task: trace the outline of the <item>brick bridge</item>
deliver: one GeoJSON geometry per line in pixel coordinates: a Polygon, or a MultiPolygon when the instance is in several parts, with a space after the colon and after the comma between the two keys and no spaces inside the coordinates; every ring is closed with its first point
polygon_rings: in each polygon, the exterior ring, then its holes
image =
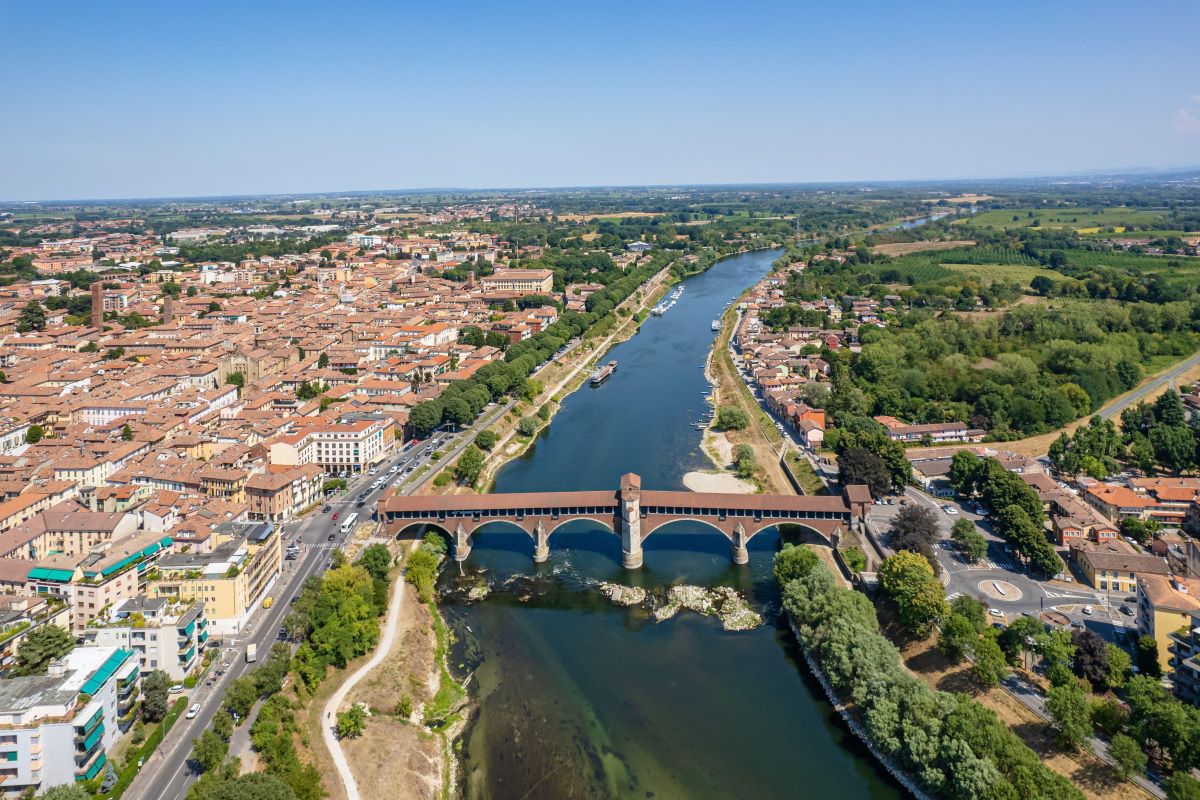
{"type": "Polygon", "coordinates": [[[534,539],[534,560],[541,563],[549,557],[549,538],[562,524],[587,519],[609,529],[621,537],[623,566],[633,569],[642,565],[642,541],[664,525],[683,520],[698,522],[713,528],[730,540],[733,562],[744,565],[749,559],[747,543],[755,534],[784,522],[808,527],[830,541],[863,521],[871,498],[865,486],[847,486],[844,496],[793,496],[641,490],[639,475],[631,473],[622,476],[618,490],[535,493],[504,493],[481,495],[413,496],[391,495],[378,505],[388,534],[398,536],[414,525],[435,525],[452,535],[455,561],[466,560],[471,550],[471,535],[481,526],[502,521],[521,528],[534,539]]]}

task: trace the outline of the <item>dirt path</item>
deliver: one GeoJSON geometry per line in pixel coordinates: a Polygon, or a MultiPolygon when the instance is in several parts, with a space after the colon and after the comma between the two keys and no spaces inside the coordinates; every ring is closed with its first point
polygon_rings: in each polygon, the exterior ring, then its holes
{"type": "Polygon", "coordinates": [[[370,659],[360,667],[337,689],[324,706],[322,730],[324,742],[331,755],[348,800],[361,800],[358,785],[335,733],[336,715],[349,692],[388,656],[396,637],[401,609],[405,597],[403,572],[395,580],[383,634],[370,659]]]}

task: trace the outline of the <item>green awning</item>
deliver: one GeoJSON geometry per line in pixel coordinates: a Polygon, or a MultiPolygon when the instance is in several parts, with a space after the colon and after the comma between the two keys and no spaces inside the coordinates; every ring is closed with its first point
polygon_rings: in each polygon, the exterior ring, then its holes
{"type": "Polygon", "coordinates": [[[29,579],[36,580],[44,580],[57,582],[68,583],[72,580],[74,573],[72,570],[59,569],[54,569],[42,567],[34,567],[29,574],[29,579]]]}
{"type": "Polygon", "coordinates": [[[81,688],[82,693],[94,696],[104,684],[131,655],[131,651],[116,650],[101,666],[81,688]]]}
{"type": "Polygon", "coordinates": [[[107,756],[102,751],[99,757],[85,773],[76,775],[76,781],[90,780],[95,777],[104,766],[107,761],[107,756]]]}

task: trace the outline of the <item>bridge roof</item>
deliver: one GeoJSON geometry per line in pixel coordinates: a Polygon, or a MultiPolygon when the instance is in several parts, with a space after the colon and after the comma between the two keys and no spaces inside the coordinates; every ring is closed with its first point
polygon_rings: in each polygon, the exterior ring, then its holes
{"type": "Polygon", "coordinates": [[[834,512],[847,513],[850,509],[844,498],[840,496],[811,495],[806,496],[752,494],[643,490],[641,494],[641,506],[712,507],[759,510],[800,510],[818,512],[834,512]]]}
{"type": "Polygon", "coordinates": [[[617,506],[619,501],[614,491],[599,491],[508,493],[501,493],[481,495],[447,495],[415,496],[391,495],[381,504],[384,512],[425,511],[499,510],[515,508],[586,506],[617,506]]]}

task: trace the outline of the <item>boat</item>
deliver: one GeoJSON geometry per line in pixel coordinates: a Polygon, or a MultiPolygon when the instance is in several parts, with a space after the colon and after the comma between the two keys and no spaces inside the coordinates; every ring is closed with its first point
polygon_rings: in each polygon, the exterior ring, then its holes
{"type": "Polygon", "coordinates": [[[721,330],[721,324],[719,319],[713,319],[711,322],[711,330],[715,332],[721,330]]]}
{"type": "Polygon", "coordinates": [[[613,360],[606,365],[597,370],[591,377],[590,381],[592,386],[597,386],[603,383],[614,372],[617,367],[617,361],[613,360]]]}
{"type": "Polygon", "coordinates": [[[659,304],[654,307],[651,312],[653,316],[661,316],[665,313],[666,309],[665,305],[659,304]]]}

